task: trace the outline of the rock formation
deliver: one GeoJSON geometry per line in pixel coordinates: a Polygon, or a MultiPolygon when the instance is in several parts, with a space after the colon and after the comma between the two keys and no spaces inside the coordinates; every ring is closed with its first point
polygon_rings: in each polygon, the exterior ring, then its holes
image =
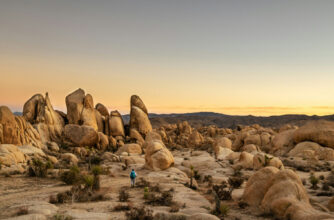
{"type": "Polygon", "coordinates": [[[265,214],[274,214],[275,217],[282,219],[300,220],[309,219],[329,219],[334,217],[329,214],[325,213],[316,210],[310,205],[308,196],[300,178],[294,171],[287,169],[279,171],[277,168],[271,167],[265,167],[254,174],[248,181],[242,198],[248,205],[258,207],[259,205],[265,214]]]}
{"type": "Polygon", "coordinates": [[[293,135],[293,139],[295,143],[298,143],[306,141],[311,141],[319,144],[326,147],[333,148],[334,148],[334,122],[333,122],[321,120],[319,121],[313,121],[309,122],[295,131],[293,135]]]}
{"type": "Polygon", "coordinates": [[[65,126],[65,128],[64,133],[66,138],[72,143],[77,146],[94,146],[98,143],[99,139],[98,133],[93,127],[85,125],[80,125],[70,124],[65,126]]]}
{"type": "Polygon", "coordinates": [[[121,114],[117,111],[112,111],[108,119],[108,126],[109,132],[108,130],[108,135],[110,135],[114,137],[119,136],[125,137],[124,125],[123,120],[121,114]]]}
{"type": "Polygon", "coordinates": [[[130,115],[130,134],[132,129],[136,130],[140,133],[143,138],[150,132],[152,131],[152,127],[149,119],[147,109],[142,100],[137,95],[133,95],[130,102],[131,106],[130,115]]]}
{"type": "Polygon", "coordinates": [[[49,98],[48,93],[46,93],[45,98],[40,94],[33,95],[24,105],[23,110],[23,117],[35,127],[39,134],[43,143],[50,141],[61,142],[61,140],[64,128],[65,122],[61,115],[53,109],[52,105],[49,98]]]}
{"type": "Polygon", "coordinates": [[[145,156],[146,166],[151,169],[156,170],[164,170],[168,168],[174,164],[174,158],[170,151],[166,148],[161,139],[160,135],[154,132],[150,132],[147,136],[145,142],[146,151],[145,156]]]}
{"type": "Polygon", "coordinates": [[[30,123],[26,121],[24,117],[20,116],[16,116],[11,112],[9,108],[5,106],[0,106],[0,144],[11,144],[18,145],[31,144],[37,147],[42,147],[39,134],[33,127],[30,123]]]}

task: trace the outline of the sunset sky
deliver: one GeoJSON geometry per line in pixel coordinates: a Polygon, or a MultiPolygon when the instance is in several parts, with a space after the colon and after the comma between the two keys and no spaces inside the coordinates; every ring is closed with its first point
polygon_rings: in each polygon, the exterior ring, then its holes
{"type": "Polygon", "coordinates": [[[106,1],[70,0],[0,0],[0,105],[7,105],[14,111],[22,111],[23,104],[34,94],[48,92],[55,108],[66,111],[65,96],[80,87],[93,96],[95,104],[101,102],[111,110],[117,109],[123,113],[129,113],[130,95],[135,94],[140,95],[150,112],[161,113],[211,111],[228,114],[241,115],[317,114],[321,115],[334,114],[334,1],[330,0],[246,0],[242,1],[204,0],[200,1],[192,0],[132,0],[106,1]]]}

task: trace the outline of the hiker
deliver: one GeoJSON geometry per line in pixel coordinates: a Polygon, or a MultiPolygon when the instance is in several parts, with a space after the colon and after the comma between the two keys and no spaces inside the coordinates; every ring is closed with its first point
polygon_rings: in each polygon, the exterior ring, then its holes
{"type": "Polygon", "coordinates": [[[133,168],[130,174],[131,183],[131,187],[134,187],[135,185],[135,180],[137,176],[135,171],[134,170],[133,168]]]}

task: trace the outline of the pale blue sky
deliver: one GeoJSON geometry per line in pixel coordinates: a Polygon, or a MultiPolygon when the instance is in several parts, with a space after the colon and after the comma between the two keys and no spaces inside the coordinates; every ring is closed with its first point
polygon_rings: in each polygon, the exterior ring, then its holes
{"type": "Polygon", "coordinates": [[[92,94],[96,102],[102,102],[111,109],[117,108],[124,112],[128,111],[130,94],[139,94],[152,112],[216,111],[229,114],[251,114],[262,115],[291,113],[328,114],[334,111],[334,1],[287,0],[201,1],[190,0],[146,1],[138,0],[134,1],[38,0],[20,1],[0,0],[0,74],[2,79],[0,83],[0,104],[8,105],[15,110],[19,110],[27,99],[35,93],[49,91],[52,101],[57,108],[65,109],[65,95],[79,87],[92,94]]]}

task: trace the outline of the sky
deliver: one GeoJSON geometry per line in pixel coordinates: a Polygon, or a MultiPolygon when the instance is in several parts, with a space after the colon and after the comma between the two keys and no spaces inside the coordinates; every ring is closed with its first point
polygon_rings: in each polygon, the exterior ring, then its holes
{"type": "Polygon", "coordinates": [[[129,113],[131,95],[136,94],[140,96],[150,112],[161,113],[175,113],[209,111],[235,115],[271,115],[292,114],[325,115],[334,113],[334,1],[330,0],[232,0],[167,0],[121,0],[117,1],[109,0],[0,0],[0,105],[7,105],[14,111],[22,111],[23,105],[33,94],[48,92],[54,108],[66,111],[65,96],[80,87],[93,96],[95,104],[99,102],[107,106],[109,110],[118,110],[122,113],[129,113]]]}

